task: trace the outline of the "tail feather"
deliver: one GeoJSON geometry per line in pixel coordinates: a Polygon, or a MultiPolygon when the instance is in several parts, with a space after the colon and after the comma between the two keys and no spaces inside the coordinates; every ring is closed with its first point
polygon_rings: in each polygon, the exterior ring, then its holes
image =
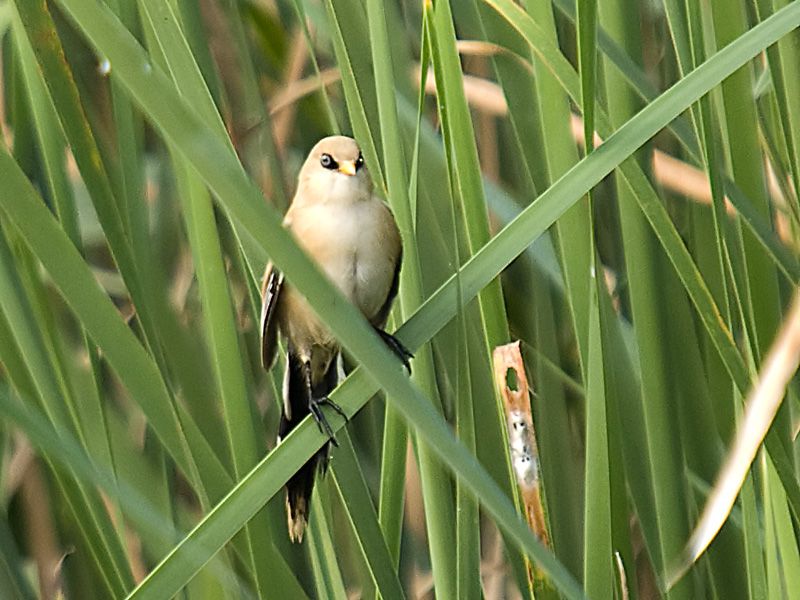
{"type": "MultiPolygon", "coordinates": [[[[301,542],[307,525],[313,488],[317,471],[324,472],[327,467],[331,442],[327,443],[311,457],[288,481],[286,487],[287,492],[286,499],[287,520],[290,539],[294,542],[301,542]]],[[[281,440],[309,414],[309,399],[301,361],[295,354],[289,351],[286,377],[284,407],[279,426],[279,435],[281,440]]],[[[327,396],[335,387],[337,383],[336,361],[334,360],[322,380],[315,385],[313,392],[316,399],[327,396]]]]}
{"type": "Polygon", "coordinates": [[[302,542],[304,532],[308,522],[311,498],[316,472],[320,464],[326,462],[326,458],[321,461],[317,454],[301,468],[287,483],[286,507],[289,536],[292,542],[298,543],[302,542]]]}

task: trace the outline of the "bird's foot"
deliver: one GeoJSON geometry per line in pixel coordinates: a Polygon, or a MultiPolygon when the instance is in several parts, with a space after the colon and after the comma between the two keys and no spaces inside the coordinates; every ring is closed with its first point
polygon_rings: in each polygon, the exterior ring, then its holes
{"type": "Polygon", "coordinates": [[[312,399],[309,405],[309,409],[321,432],[329,437],[331,443],[336,447],[339,445],[337,441],[333,430],[328,420],[325,416],[321,408],[324,404],[330,407],[347,421],[349,420],[347,416],[339,405],[327,397],[316,399],[312,399]]]}
{"type": "Polygon", "coordinates": [[[411,371],[410,359],[414,358],[414,356],[397,337],[385,331],[375,327],[376,331],[391,350],[400,358],[410,375],[411,371]]]}

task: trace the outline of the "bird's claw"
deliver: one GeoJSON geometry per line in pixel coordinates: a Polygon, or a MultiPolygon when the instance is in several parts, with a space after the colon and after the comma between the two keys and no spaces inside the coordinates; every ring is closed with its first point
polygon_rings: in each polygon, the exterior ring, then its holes
{"type": "Polygon", "coordinates": [[[326,405],[330,407],[347,421],[349,421],[347,416],[339,405],[327,397],[317,399],[312,399],[309,406],[310,411],[319,428],[320,432],[328,436],[330,441],[335,447],[339,446],[338,441],[336,440],[334,432],[328,420],[322,411],[321,406],[326,405]]]}
{"type": "Polygon", "coordinates": [[[376,328],[376,331],[387,345],[400,359],[403,363],[409,374],[411,374],[411,370],[410,359],[414,358],[414,356],[398,338],[391,334],[383,330],[376,328]]]}

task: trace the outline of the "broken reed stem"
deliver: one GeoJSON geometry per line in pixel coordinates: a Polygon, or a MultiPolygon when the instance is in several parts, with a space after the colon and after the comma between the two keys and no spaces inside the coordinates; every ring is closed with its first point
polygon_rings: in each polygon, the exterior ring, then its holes
{"type": "MultiPolygon", "coordinates": [[[[506,416],[507,436],[512,465],[524,506],[526,519],[531,529],[545,546],[549,546],[549,540],[541,497],[539,481],[539,464],[535,433],[532,416],[528,381],[520,350],[520,341],[496,347],[493,353],[494,376],[495,384],[501,396],[506,416]]],[[[531,563],[526,559],[529,581],[533,583],[534,575],[531,563]]]]}

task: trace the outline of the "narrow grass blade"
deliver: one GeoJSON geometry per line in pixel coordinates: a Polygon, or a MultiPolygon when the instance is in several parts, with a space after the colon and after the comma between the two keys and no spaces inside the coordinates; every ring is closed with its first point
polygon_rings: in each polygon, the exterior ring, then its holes
{"type": "Polygon", "coordinates": [[[594,150],[594,129],[596,70],[597,16],[597,5],[596,0],[578,0],[577,5],[578,54],[581,83],[581,93],[583,113],[584,144],[588,151],[594,150]]]}
{"type": "Polygon", "coordinates": [[[320,526],[309,528],[308,533],[311,545],[310,551],[317,590],[320,597],[329,597],[333,598],[346,597],[347,593],[339,565],[341,554],[336,552],[333,545],[333,523],[330,513],[330,494],[327,488],[329,483],[326,481],[321,485],[325,488],[317,491],[312,498],[312,519],[320,526]]]}
{"type": "MultiPolygon", "coordinates": [[[[389,32],[385,8],[374,0],[367,3],[367,19],[375,85],[375,93],[380,123],[380,140],[384,151],[381,162],[386,178],[386,193],[396,217],[404,242],[404,257],[401,271],[400,310],[395,314],[404,315],[418,307],[423,300],[423,276],[413,204],[418,200],[409,196],[408,171],[397,111],[396,95],[398,86],[393,77],[394,67],[389,40],[389,32]]],[[[448,482],[438,461],[433,459],[426,443],[422,442],[419,446],[418,459],[427,504],[425,513],[433,575],[439,592],[444,595],[452,595],[453,573],[453,501],[448,482]]],[[[433,356],[426,347],[415,359],[415,379],[437,407],[441,404],[437,392],[433,356]]],[[[350,106],[359,106],[366,94],[355,78],[348,96],[350,106]],[[353,98],[354,93],[358,93],[359,98],[353,98]]],[[[388,515],[386,505],[381,498],[383,520],[392,523],[395,531],[401,527],[400,510],[398,515],[388,515]]],[[[404,466],[405,452],[403,448],[400,460],[392,460],[404,466]]],[[[333,19],[341,13],[332,9],[337,3],[331,3],[333,19]]],[[[343,39],[336,44],[341,48],[347,48],[343,39]]],[[[343,64],[350,64],[350,57],[343,57],[343,64]]],[[[403,433],[389,432],[391,438],[403,433]]],[[[392,546],[400,546],[398,537],[392,546]]],[[[394,421],[387,418],[387,428],[394,421]]],[[[403,424],[397,423],[395,427],[402,428],[403,424]]],[[[337,24],[337,31],[341,31],[341,25],[337,24]]]]}
{"type": "MultiPolygon", "coordinates": [[[[179,155],[174,157],[179,191],[184,203],[184,212],[203,304],[207,340],[222,408],[228,446],[234,469],[234,477],[238,479],[255,464],[263,443],[259,444],[254,426],[235,319],[212,201],[203,183],[179,155]]],[[[178,90],[212,125],[220,140],[230,144],[223,124],[175,14],[168,5],[143,0],[142,5],[152,27],[153,36],[158,42],[178,90]]],[[[266,519],[260,518],[245,533],[245,545],[258,594],[263,595],[270,584],[262,578],[264,571],[258,567],[261,561],[275,562],[266,519]]]]}
{"type": "MultiPolygon", "coordinates": [[[[78,436],[85,448],[86,443],[78,417],[74,411],[65,410],[64,405],[74,409],[71,402],[65,400],[66,390],[62,390],[54,375],[55,368],[50,361],[18,278],[12,268],[14,261],[3,235],[0,231],[0,305],[5,321],[15,324],[11,329],[12,337],[19,349],[18,353],[25,361],[28,373],[35,389],[35,396],[53,425],[69,435],[78,436]]],[[[100,572],[111,590],[118,593],[131,585],[132,578],[122,542],[116,535],[110,522],[109,515],[99,501],[99,497],[64,476],[57,478],[57,484],[62,488],[76,523],[100,572]]],[[[10,338],[5,344],[13,343],[10,338]]]]}
{"type": "Polygon", "coordinates": [[[36,597],[23,570],[23,560],[14,540],[7,518],[4,514],[0,523],[0,588],[6,591],[12,600],[34,600],[36,597]]]}
{"type": "Polygon", "coordinates": [[[212,480],[224,482],[227,477],[220,464],[214,464],[212,451],[189,455],[182,425],[154,363],[127,327],[114,306],[97,284],[81,257],[45,207],[37,198],[33,189],[10,156],[0,151],[0,171],[9,191],[14,192],[0,198],[0,207],[23,236],[25,241],[41,261],[96,344],[104,351],[105,357],[149,416],[151,425],[159,431],[161,440],[188,475],[195,474],[192,456],[204,463],[203,471],[212,480]]]}
{"type": "MultiPolygon", "coordinates": [[[[768,39],[773,39],[788,27],[790,28],[794,25],[785,21],[776,26],[776,21],[765,22],[766,27],[763,29],[756,28],[757,33],[747,34],[737,41],[737,50],[741,51],[750,44],[749,49],[741,54],[729,52],[722,56],[716,61],[713,59],[706,65],[688,77],[682,83],[682,87],[676,87],[681,93],[685,93],[687,89],[694,90],[690,92],[680,100],[674,100],[675,95],[680,97],[679,93],[674,93],[669,97],[671,102],[676,102],[671,107],[668,103],[666,108],[663,106],[666,101],[656,102],[647,109],[649,112],[640,114],[638,121],[635,119],[631,122],[637,122],[641,125],[643,121],[646,125],[634,135],[631,136],[630,129],[621,129],[616,138],[610,138],[604,146],[604,150],[591,157],[585,161],[584,165],[588,163],[591,169],[585,166],[580,169],[592,170],[597,168],[597,171],[587,180],[576,180],[565,183],[550,189],[556,189],[559,193],[563,193],[569,189],[568,183],[575,185],[575,189],[570,191],[580,190],[584,186],[588,185],[589,187],[598,180],[594,180],[595,175],[603,176],[607,171],[603,172],[606,168],[610,170],[627,154],[623,156],[621,150],[615,146],[619,144],[622,148],[629,144],[628,148],[634,149],[664,124],[663,119],[667,121],[678,112],[684,109],[686,104],[697,98],[697,96],[705,92],[720,78],[727,72],[726,69],[735,68],[742,61],[748,58],[748,52],[756,53],[762,44],[765,44],[768,39]],[[771,32],[763,38],[765,30],[771,32]],[[612,145],[614,139],[619,140],[612,145]],[[648,124],[647,119],[653,119],[648,124]],[[701,83],[699,78],[704,78],[701,83]],[[726,60],[732,61],[726,64],[726,60]],[[659,116],[653,117],[654,113],[659,116]],[[647,118],[644,117],[645,113],[647,118]]],[[[541,230],[536,226],[532,227],[525,233],[524,237],[514,240],[508,235],[508,231],[520,226],[526,221],[526,217],[532,213],[523,213],[522,217],[506,230],[506,235],[494,238],[495,242],[490,242],[481,253],[477,254],[468,265],[472,265],[472,267],[466,267],[462,275],[462,282],[464,283],[465,297],[468,296],[467,292],[469,286],[475,286],[479,281],[485,277],[494,277],[501,268],[512,258],[517,255],[513,252],[519,244],[521,246],[517,253],[518,254],[529,242],[531,238],[529,236],[532,230],[534,238],[541,230]],[[500,254],[498,248],[502,248],[504,244],[509,244],[505,249],[506,251],[511,250],[510,256],[503,258],[500,254]],[[498,253],[491,261],[483,257],[489,255],[489,249],[495,249],[491,254],[498,253]],[[476,278],[471,281],[467,276],[470,272],[470,268],[473,268],[472,277],[476,278]],[[483,267],[479,269],[475,266],[481,264],[481,261],[485,261],[483,267]]],[[[238,212],[240,218],[248,215],[249,209],[244,202],[238,203],[233,198],[233,192],[238,192],[241,198],[248,197],[247,186],[228,185],[231,181],[225,179],[232,175],[235,180],[238,176],[238,171],[232,170],[225,168],[210,169],[204,168],[215,166],[220,167],[221,163],[217,162],[215,163],[197,164],[204,176],[214,180],[219,185],[212,185],[228,209],[234,209],[230,212],[238,212]],[[245,193],[241,194],[244,189],[245,193]]],[[[548,204],[553,202],[553,197],[558,198],[554,191],[550,196],[543,196],[537,204],[537,213],[542,210],[543,214],[536,214],[536,216],[545,216],[544,224],[549,225],[553,220],[547,220],[548,212],[543,209],[546,208],[550,211],[549,215],[553,216],[560,211],[563,207],[556,203],[556,207],[548,204]],[[545,198],[550,198],[545,203],[545,198]]],[[[278,231],[277,220],[274,216],[271,220],[268,215],[261,215],[257,212],[251,214],[255,217],[262,216],[264,219],[241,219],[241,221],[249,224],[253,231],[258,231],[259,224],[265,224],[264,227],[271,230],[271,226],[267,228],[267,224],[274,225],[276,234],[275,239],[279,241],[282,239],[278,231]]],[[[330,308],[321,304],[318,299],[314,300],[315,296],[329,293],[330,290],[321,285],[317,287],[313,277],[306,282],[304,291],[310,292],[308,295],[312,302],[318,309],[323,310],[330,308]]],[[[348,332],[343,321],[332,317],[331,324],[334,330],[343,340],[352,342],[351,346],[355,350],[358,346],[355,339],[356,335],[356,330],[348,332]]],[[[182,138],[181,146],[188,156],[191,156],[193,160],[202,159],[203,156],[208,157],[208,154],[202,149],[198,149],[190,144],[186,144],[186,138],[182,138]]],[[[356,355],[364,359],[364,363],[379,371],[378,366],[376,361],[370,361],[367,355],[369,350],[378,350],[378,345],[365,346],[365,345],[360,347],[363,352],[355,352],[356,355]]],[[[402,390],[405,395],[409,389],[399,379],[393,378],[386,372],[386,379],[381,381],[390,385],[386,386],[394,389],[398,393],[402,390]],[[397,384],[397,388],[393,387],[397,384]]],[[[168,123],[158,117],[157,107],[148,101],[147,104],[147,112],[152,117],[166,130],[176,133],[174,129],[168,129],[168,123]]],[[[290,262],[286,253],[279,252],[279,245],[276,240],[274,244],[266,243],[272,246],[271,250],[276,257],[286,261],[288,267],[290,262]]],[[[117,72],[121,77],[125,69],[125,63],[124,56],[120,51],[119,62],[120,68],[117,72]]],[[[140,102],[147,99],[147,90],[137,88],[137,97],[140,102]]],[[[133,61],[128,63],[131,68],[126,75],[132,75],[136,72],[138,63],[133,61]]],[[[78,7],[81,4],[76,0],[72,0],[69,4],[70,8],[78,7]]],[[[158,82],[156,77],[144,79],[153,88],[153,82],[158,82]]],[[[267,232],[264,230],[254,236],[258,239],[267,239],[266,235],[259,235],[267,232]]],[[[419,418],[419,414],[415,420],[414,415],[410,415],[417,425],[423,420],[419,418]]],[[[92,30],[94,36],[100,35],[102,32],[98,30],[92,30]]],[[[424,319],[419,319],[413,325],[423,324],[424,319]]],[[[179,101],[175,104],[167,103],[167,106],[181,106],[179,101]]],[[[448,284],[447,289],[453,291],[452,284],[448,284]]],[[[355,320],[351,319],[348,323],[351,327],[355,320]]],[[[452,302],[452,298],[446,298],[448,304],[452,302]]],[[[164,98],[162,95],[159,102],[164,103],[164,98]]],[[[408,398],[414,398],[415,394],[410,394],[408,398]]],[[[213,155],[218,158],[225,155],[213,155]]],[[[136,56],[135,49],[131,56],[136,56]]],[[[436,298],[445,298],[445,296],[441,295],[436,298]]],[[[113,41],[120,43],[119,38],[113,41]]],[[[287,273],[293,269],[285,269],[287,273]]],[[[433,310],[429,307],[425,312],[433,310]]],[[[83,24],[85,19],[79,19],[83,24]]],[[[175,115],[170,110],[170,115],[175,115]]],[[[127,85],[131,85],[130,79],[127,85]]],[[[574,201],[573,197],[568,201],[574,201]]],[[[425,406],[424,402],[419,406],[425,406]]],[[[206,150],[211,146],[206,146],[206,150]]],[[[299,270],[295,275],[299,275],[299,270]]],[[[159,115],[164,116],[163,112],[159,115]]],[[[199,130],[202,131],[202,125],[199,130]]]]}
{"type": "MultiPolygon", "coordinates": [[[[12,396],[7,386],[0,382],[0,413],[23,431],[31,442],[59,471],[72,472],[81,479],[105,491],[122,505],[127,518],[149,535],[153,536],[163,543],[175,540],[176,532],[171,522],[142,495],[123,481],[117,481],[109,470],[95,466],[73,437],[58,433],[43,415],[26,407],[12,396]]],[[[231,587],[236,576],[233,572],[222,570],[217,562],[214,567],[215,575],[231,587]]]]}
{"type": "Polygon", "coordinates": [[[588,595],[598,598],[613,597],[612,537],[611,524],[612,501],[610,479],[609,446],[602,344],[599,303],[596,288],[590,306],[589,352],[587,368],[587,422],[585,495],[584,534],[584,567],[583,580],[588,595]]]}
{"type": "Polygon", "coordinates": [[[381,597],[386,600],[393,599],[401,599],[405,596],[380,528],[376,511],[371,499],[351,441],[347,433],[343,428],[338,437],[340,446],[335,456],[333,467],[333,478],[346,509],[365,561],[370,569],[370,574],[381,597]]]}

